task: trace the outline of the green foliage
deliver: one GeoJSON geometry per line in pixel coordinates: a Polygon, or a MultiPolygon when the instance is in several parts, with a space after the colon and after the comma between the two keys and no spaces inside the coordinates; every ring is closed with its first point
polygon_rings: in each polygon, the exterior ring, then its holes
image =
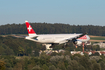
{"type": "MultiPolygon", "coordinates": [[[[2,68],[2,70],[98,70],[102,69],[100,70],[105,70],[105,59],[104,55],[99,56],[99,54],[98,53],[92,55],[92,56],[88,56],[85,52],[84,56],[79,54],[71,55],[70,51],[75,49],[76,50],[81,50],[81,47],[77,47],[80,49],[76,49],[73,45],[72,43],[67,43],[68,48],[65,48],[65,52],[61,53],[55,53],[55,52],[50,55],[46,55],[46,53],[42,52],[43,53],[39,55],[40,48],[41,49],[43,49],[41,45],[41,44],[26,40],[22,39],[15,38],[10,36],[5,37],[1,37],[0,35],[0,63],[1,61],[0,66],[1,64],[0,68],[2,68]],[[94,58],[93,55],[95,56],[94,58]]],[[[99,47],[97,46],[89,46],[84,48],[90,49],[97,50],[95,49],[99,50],[99,47]]],[[[57,45],[55,49],[59,49],[59,48],[64,45],[57,45]]],[[[58,25],[57,23],[56,25],[58,25]]],[[[46,32],[47,34],[47,31],[46,32]]]]}
{"type": "Polygon", "coordinates": [[[69,64],[71,67],[71,69],[76,70],[80,70],[78,69],[80,65],[78,63],[76,60],[71,60],[73,61],[69,62],[69,64]]]}
{"type": "Polygon", "coordinates": [[[105,70],[105,63],[102,61],[100,62],[101,70],[105,70]]]}
{"type": "MultiPolygon", "coordinates": [[[[90,35],[105,36],[105,26],[100,26],[86,25],[73,25],[65,24],[57,23],[53,24],[47,23],[30,23],[36,32],[36,33],[41,34],[48,34],[63,33],[82,33],[86,32],[90,35]]],[[[27,34],[27,30],[25,24],[14,24],[16,23],[12,24],[2,25],[0,27],[0,35],[13,34],[27,34]]]]}
{"type": "Polygon", "coordinates": [[[95,40],[105,40],[105,37],[90,37],[90,39],[95,40]]]}
{"type": "Polygon", "coordinates": [[[42,59],[46,61],[47,62],[51,61],[50,60],[50,56],[46,55],[43,51],[41,55],[40,54],[40,59],[42,59]]]}
{"type": "Polygon", "coordinates": [[[57,65],[57,67],[58,67],[62,70],[66,70],[66,68],[64,62],[60,61],[59,61],[57,65]]]}
{"type": "Polygon", "coordinates": [[[99,45],[94,45],[93,47],[92,45],[92,50],[99,51],[100,49],[99,45]]]}
{"type": "Polygon", "coordinates": [[[42,70],[44,69],[40,68],[37,64],[36,66],[31,69],[34,70],[42,70]]]}
{"type": "Polygon", "coordinates": [[[88,51],[92,50],[92,45],[88,45],[84,48],[87,49],[88,51]]]}
{"type": "Polygon", "coordinates": [[[53,64],[60,62],[58,61],[63,61],[64,57],[63,55],[61,56],[55,55],[57,56],[53,56],[50,58],[50,62],[53,64]]]}
{"type": "Polygon", "coordinates": [[[49,70],[48,66],[46,64],[45,63],[42,67],[43,70],[49,70]]]}
{"type": "Polygon", "coordinates": [[[3,70],[7,69],[5,70],[104,70],[105,68],[105,61],[104,57],[100,56],[102,57],[97,56],[93,57],[94,56],[90,56],[86,57],[88,56],[83,56],[76,54],[77,55],[66,54],[53,56],[47,55],[43,52],[39,57],[25,56],[20,56],[22,57],[18,56],[19,57],[15,56],[6,56],[4,55],[0,56],[1,62],[0,60],[1,64],[0,65],[5,69],[3,70]],[[100,60],[101,58],[101,62],[100,60]]]}
{"type": "Polygon", "coordinates": [[[52,52],[51,55],[52,56],[56,56],[58,54],[56,52],[52,52]]]}
{"type": "Polygon", "coordinates": [[[100,64],[98,63],[94,63],[93,66],[93,70],[101,70],[100,64]]]}
{"type": "Polygon", "coordinates": [[[97,52],[95,52],[95,53],[90,56],[97,56],[101,55],[97,52]]]}
{"type": "Polygon", "coordinates": [[[67,68],[67,70],[73,70],[72,66],[70,65],[68,65],[67,68]]]}
{"type": "Polygon", "coordinates": [[[24,55],[24,49],[23,48],[19,46],[18,49],[19,54],[18,52],[19,55],[24,55]]]}
{"type": "Polygon", "coordinates": [[[73,57],[78,56],[79,57],[83,57],[79,54],[74,54],[73,57]]]}
{"type": "Polygon", "coordinates": [[[71,56],[71,55],[70,51],[67,51],[67,49],[64,53],[64,55],[68,55],[71,56]]]}
{"type": "Polygon", "coordinates": [[[94,60],[98,61],[102,59],[100,56],[90,56],[90,59],[94,59],[94,60]]]}
{"type": "Polygon", "coordinates": [[[5,62],[0,60],[0,70],[5,70],[5,62]]]}
{"type": "Polygon", "coordinates": [[[62,49],[63,44],[59,45],[55,45],[55,48],[54,46],[53,50],[57,50],[62,49]]]}
{"type": "Polygon", "coordinates": [[[41,48],[41,44],[37,44],[34,42],[23,39],[16,38],[9,36],[5,37],[0,37],[1,39],[0,40],[2,39],[2,41],[0,41],[0,50],[0,55],[14,55],[18,56],[16,55],[20,56],[27,55],[25,56],[31,55],[35,56],[39,56],[39,51],[41,48]],[[36,52],[31,52],[34,51],[36,52]]]}
{"type": "Polygon", "coordinates": [[[56,68],[53,64],[52,66],[49,66],[49,70],[56,70],[56,68]]]}
{"type": "Polygon", "coordinates": [[[79,63],[85,68],[89,70],[92,70],[92,63],[87,59],[89,58],[87,58],[83,56],[83,58],[82,56],[79,60],[79,63]]]}
{"type": "Polygon", "coordinates": [[[89,55],[86,53],[84,53],[84,56],[88,58],[89,58],[89,55]]]}

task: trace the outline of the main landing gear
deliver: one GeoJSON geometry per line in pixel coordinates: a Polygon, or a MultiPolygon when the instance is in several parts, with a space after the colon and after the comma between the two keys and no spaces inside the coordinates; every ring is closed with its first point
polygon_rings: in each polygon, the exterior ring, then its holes
{"type": "Polygon", "coordinates": [[[49,46],[53,46],[50,44],[43,44],[41,45],[46,47],[46,50],[52,50],[53,48],[49,46]]]}

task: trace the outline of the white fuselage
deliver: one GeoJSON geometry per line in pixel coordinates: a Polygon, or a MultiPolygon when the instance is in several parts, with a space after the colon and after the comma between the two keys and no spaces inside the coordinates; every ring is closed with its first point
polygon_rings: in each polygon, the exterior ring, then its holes
{"type": "MultiPolygon", "coordinates": [[[[26,36],[26,39],[31,40],[36,42],[45,43],[59,43],[60,44],[68,42],[66,39],[70,39],[71,37],[71,40],[74,36],[74,39],[77,35],[78,36],[82,34],[40,34],[42,35],[37,35],[37,37],[36,38],[28,36],[27,38],[26,36]]],[[[85,38],[80,38],[76,40],[79,40],[83,42],[86,42],[90,40],[90,37],[87,35],[85,35],[85,38]]]]}

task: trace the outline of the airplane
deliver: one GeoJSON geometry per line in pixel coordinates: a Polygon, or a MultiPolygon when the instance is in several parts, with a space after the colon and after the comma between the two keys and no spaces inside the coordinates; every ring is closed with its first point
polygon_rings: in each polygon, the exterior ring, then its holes
{"type": "Polygon", "coordinates": [[[25,21],[28,33],[28,36],[25,37],[25,39],[37,42],[41,43],[47,47],[45,48],[49,47],[47,48],[53,48],[54,46],[54,45],[58,44],[56,45],[61,44],[66,44],[66,43],[71,41],[71,43],[72,41],[74,45],[79,46],[83,44],[84,43],[85,43],[90,40],[90,37],[86,34],[88,33],[76,34],[77,33],[71,34],[36,34],[36,33],[31,26],[28,21],[25,21]]]}

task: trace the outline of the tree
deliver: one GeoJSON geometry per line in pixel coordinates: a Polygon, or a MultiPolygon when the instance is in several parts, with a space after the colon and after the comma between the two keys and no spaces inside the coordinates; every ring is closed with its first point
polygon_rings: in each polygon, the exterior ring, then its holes
{"type": "Polygon", "coordinates": [[[24,54],[24,49],[23,48],[19,46],[18,48],[19,52],[19,56],[23,56],[24,54]]]}
{"type": "Polygon", "coordinates": [[[46,61],[47,62],[51,61],[50,60],[50,56],[46,55],[43,51],[40,56],[40,59],[42,59],[46,61]]]}
{"type": "Polygon", "coordinates": [[[67,70],[73,70],[72,66],[70,65],[68,65],[67,68],[67,70]]]}
{"type": "Polygon", "coordinates": [[[89,70],[92,70],[92,63],[88,60],[89,59],[84,56],[83,56],[79,59],[79,63],[85,68],[89,70]]]}
{"type": "Polygon", "coordinates": [[[63,61],[64,57],[63,55],[61,56],[55,55],[57,56],[53,56],[50,58],[50,62],[55,65],[60,61],[63,61]]]}
{"type": "Polygon", "coordinates": [[[81,64],[78,68],[78,70],[86,70],[81,64]]]}
{"type": "Polygon", "coordinates": [[[75,61],[79,62],[80,57],[76,56],[75,55],[74,60],[77,60],[75,61]]]}
{"type": "Polygon", "coordinates": [[[5,62],[0,60],[0,70],[5,70],[5,62]]]}
{"type": "Polygon", "coordinates": [[[57,67],[58,67],[62,70],[66,70],[66,68],[64,62],[60,61],[59,60],[57,67]]]}
{"type": "Polygon", "coordinates": [[[78,70],[79,65],[77,61],[75,60],[71,60],[73,61],[69,62],[69,64],[72,68],[70,69],[77,70],[78,70]]]}
{"type": "Polygon", "coordinates": [[[94,60],[98,61],[103,58],[99,57],[101,56],[92,56],[91,55],[90,60],[94,59],[94,60]]]}
{"type": "Polygon", "coordinates": [[[52,66],[49,66],[49,70],[56,70],[56,67],[54,65],[50,65],[52,66]]]}
{"type": "Polygon", "coordinates": [[[86,53],[84,53],[84,56],[88,58],[89,58],[89,55],[86,53]]]}
{"type": "Polygon", "coordinates": [[[39,67],[41,66],[36,65],[36,66],[31,69],[34,70],[43,70],[43,69],[39,67]]]}
{"type": "Polygon", "coordinates": [[[0,55],[1,55],[5,54],[4,50],[5,50],[1,45],[0,48],[0,55]]]}
{"type": "Polygon", "coordinates": [[[46,64],[45,63],[42,67],[43,70],[49,70],[48,66],[46,64]]]}
{"type": "Polygon", "coordinates": [[[14,55],[14,54],[13,50],[8,47],[5,49],[5,54],[8,55],[14,55]]]}
{"type": "Polygon", "coordinates": [[[105,70],[105,63],[102,61],[100,62],[101,70],[105,70]]]}
{"type": "Polygon", "coordinates": [[[99,63],[94,63],[93,66],[93,70],[101,70],[101,67],[99,63]]]}
{"type": "Polygon", "coordinates": [[[13,70],[22,70],[22,64],[18,62],[14,67],[13,70]]]}
{"type": "Polygon", "coordinates": [[[52,52],[50,56],[56,56],[58,54],[56,52],[52,52]]]}
{"type": "Polygon", "coordinates": [[[99,45],[95,45],[91,47],[93,48],[92,49],[97,51],[101,50],[100,49],[99,45]]]}

